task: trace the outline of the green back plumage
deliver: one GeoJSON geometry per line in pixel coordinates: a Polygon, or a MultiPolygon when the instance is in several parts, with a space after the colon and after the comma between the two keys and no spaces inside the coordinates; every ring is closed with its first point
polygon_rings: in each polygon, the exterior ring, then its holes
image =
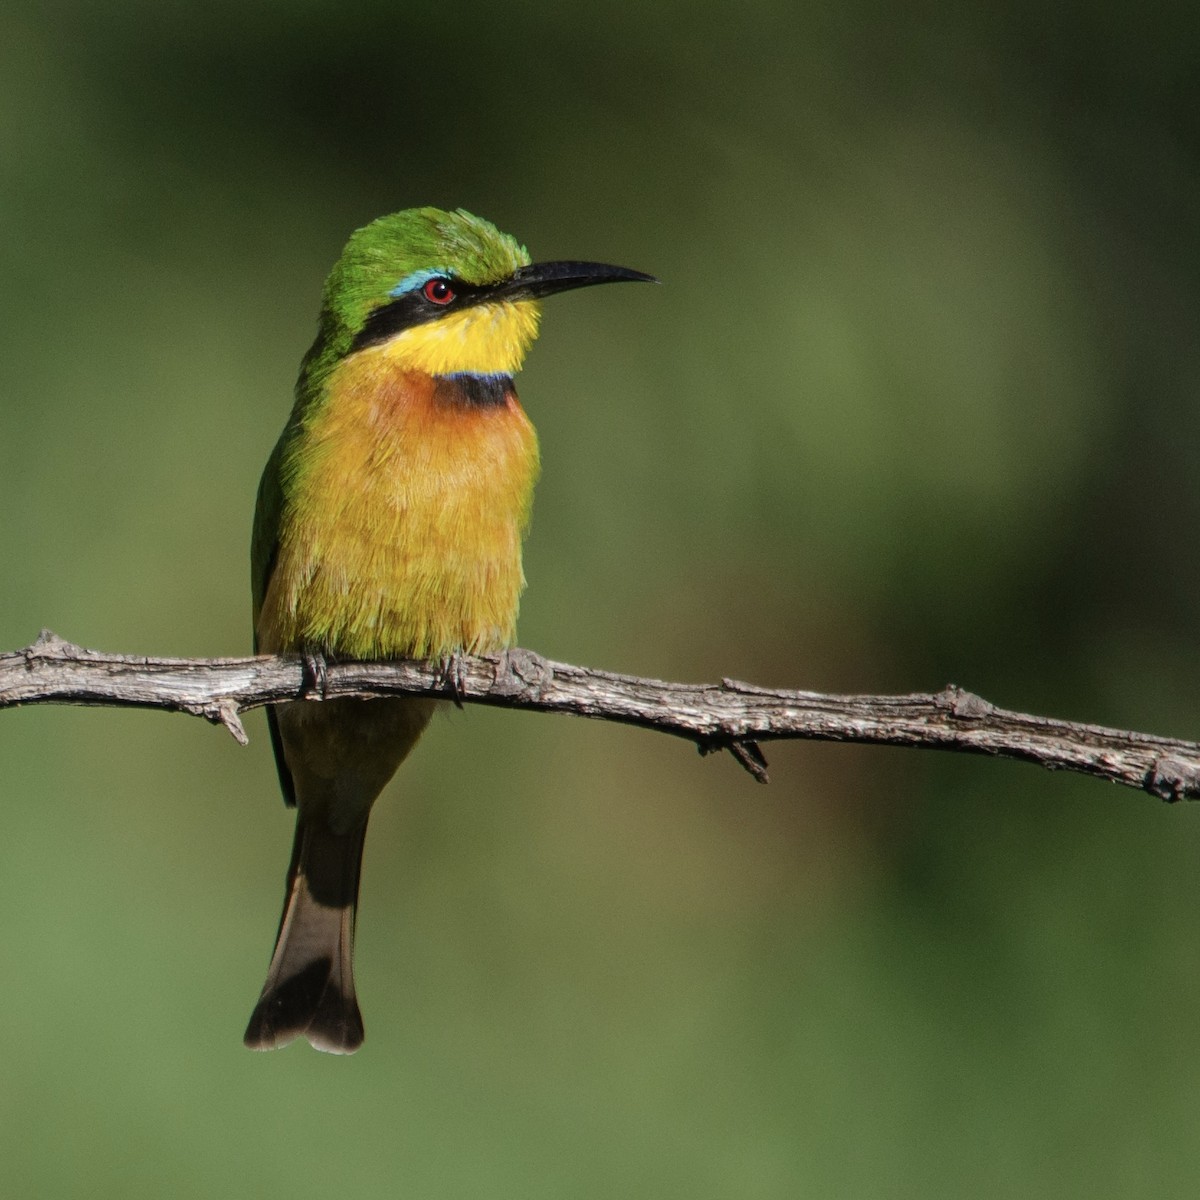
{"type": "Polygon", "coordinates": [[[258,651],[257,623],[276,554],[283,499],[281,481],[281,466],[284,442],[283,437],[277,443],[264,469],[258,488],[251,547],[252,616],[254,628],[254,651],[258,651]]]}

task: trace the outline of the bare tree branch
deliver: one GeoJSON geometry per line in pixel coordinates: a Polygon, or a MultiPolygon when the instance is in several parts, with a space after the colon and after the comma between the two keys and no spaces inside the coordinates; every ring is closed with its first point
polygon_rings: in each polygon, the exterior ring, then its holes
{"type": "Polygon", "coordinates": [[[148,707],[190,713],[224,725],[241,744],[248,741],[238,714],[253,707],[295,699],[370,698],[420,694],[509,708],[572,714],[659,730],[694,742],[703,754],[727,749],[757,781],[768,781],[760,741],[795,738],[945,749],[1025,760],[1052,770],[1071,770],[1146,791],[1167,801],[1200,797],[1200,744],[1011,712],[950,684],[938,694],[833,696],[810,692],[766,689],[726,678],[717,684],[689,685],[616,674],[554,662],[522,649],[495,656],[465,656],[448,665],[423,662],[330,662],[316,672],[298,656],[208,659],[151,658],[87,651],[45,630],[30,647],[0,655],[0,708],[39,703],[148,707]]]}

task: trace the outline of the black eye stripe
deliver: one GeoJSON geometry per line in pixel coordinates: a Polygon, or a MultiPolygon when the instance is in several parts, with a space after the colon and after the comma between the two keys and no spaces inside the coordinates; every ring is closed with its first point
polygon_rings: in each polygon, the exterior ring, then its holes
{"type": "Polygon", "coordinates": [[[496,285],[471,285],[450,277],[437,276],[372,311],[351,344],[350,353],[384,342],[405,329],[431,322],[462,308],[485,301],[490,294],[496,290],[496,285]],[[454,293],[453,303],[438,303],[425,298],[424,288],[442,279],[454,293]]]}

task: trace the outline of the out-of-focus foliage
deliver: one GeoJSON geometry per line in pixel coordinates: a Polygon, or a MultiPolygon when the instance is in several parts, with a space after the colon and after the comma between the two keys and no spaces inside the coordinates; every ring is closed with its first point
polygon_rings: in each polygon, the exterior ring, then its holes
{"type": "MultiPolygon", "coordinates": [[[[731,676],[831,690],[929,690],[952,679],[1007,705],[1193,737],[1200,731],[1196,449],[1200,436],[1200,54],[1191,6],[823,3],[526,5],[59,1],[0,16],[0,646],[24,645],[43,624],[82,643],[143,653],[230,654],[248,649],[247,539],[257,475],[286,413],[324,275],[349,230],[384,211],[421,203],[467,206],[527,241],[535,257],[594,257],[657,272],[664,288],[603,290],[553,301],[520,389],[544,442],[521,642],[561,658],[676,678],[731,676]]],[[[1200,826],[1195,812],[1013,765],[846,747],[775,747],[771,789],[669,740],[614,728],[470,709],[438,723],[377,812],[367,854],[358,959],[369,1042],[355,1059],[245,1052],[238,1041],[270,951],[290,836],[260,715],[249,752],[198,722],[158,715],[44,709],[0,715],[0,1175],[5,1195],[116,1197],[800,1197],[1161,1197],[1193,1194],[1200,1171],[1200,826]]]]}

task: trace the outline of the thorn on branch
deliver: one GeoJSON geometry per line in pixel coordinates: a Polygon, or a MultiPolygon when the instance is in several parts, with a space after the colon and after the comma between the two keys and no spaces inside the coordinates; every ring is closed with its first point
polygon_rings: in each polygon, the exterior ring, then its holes
{"type": "Polygon", "coordinates": [[[769,782],[768,763],[757,741],[750,739],[742,739],[717,736],[699,740],[696,747],[702,757],[725,750],[758,782],[764,784],[769,782]]]}
{"type": "Polygon", "coordinates": [[[737,762],[760,784],[769,784],[768,763],[758,743],[752,740],[744,741],[734,741],[729,744],[728,749],[737,762]]]}
{"type": "Polygon", "coordinates": [[[221,701],[214,711],[207,714],[214,723],[220,722],[240,745],[245,746],[249,744],[249,739],[242,722],[236,705],[230,701],[221,701]]]}

